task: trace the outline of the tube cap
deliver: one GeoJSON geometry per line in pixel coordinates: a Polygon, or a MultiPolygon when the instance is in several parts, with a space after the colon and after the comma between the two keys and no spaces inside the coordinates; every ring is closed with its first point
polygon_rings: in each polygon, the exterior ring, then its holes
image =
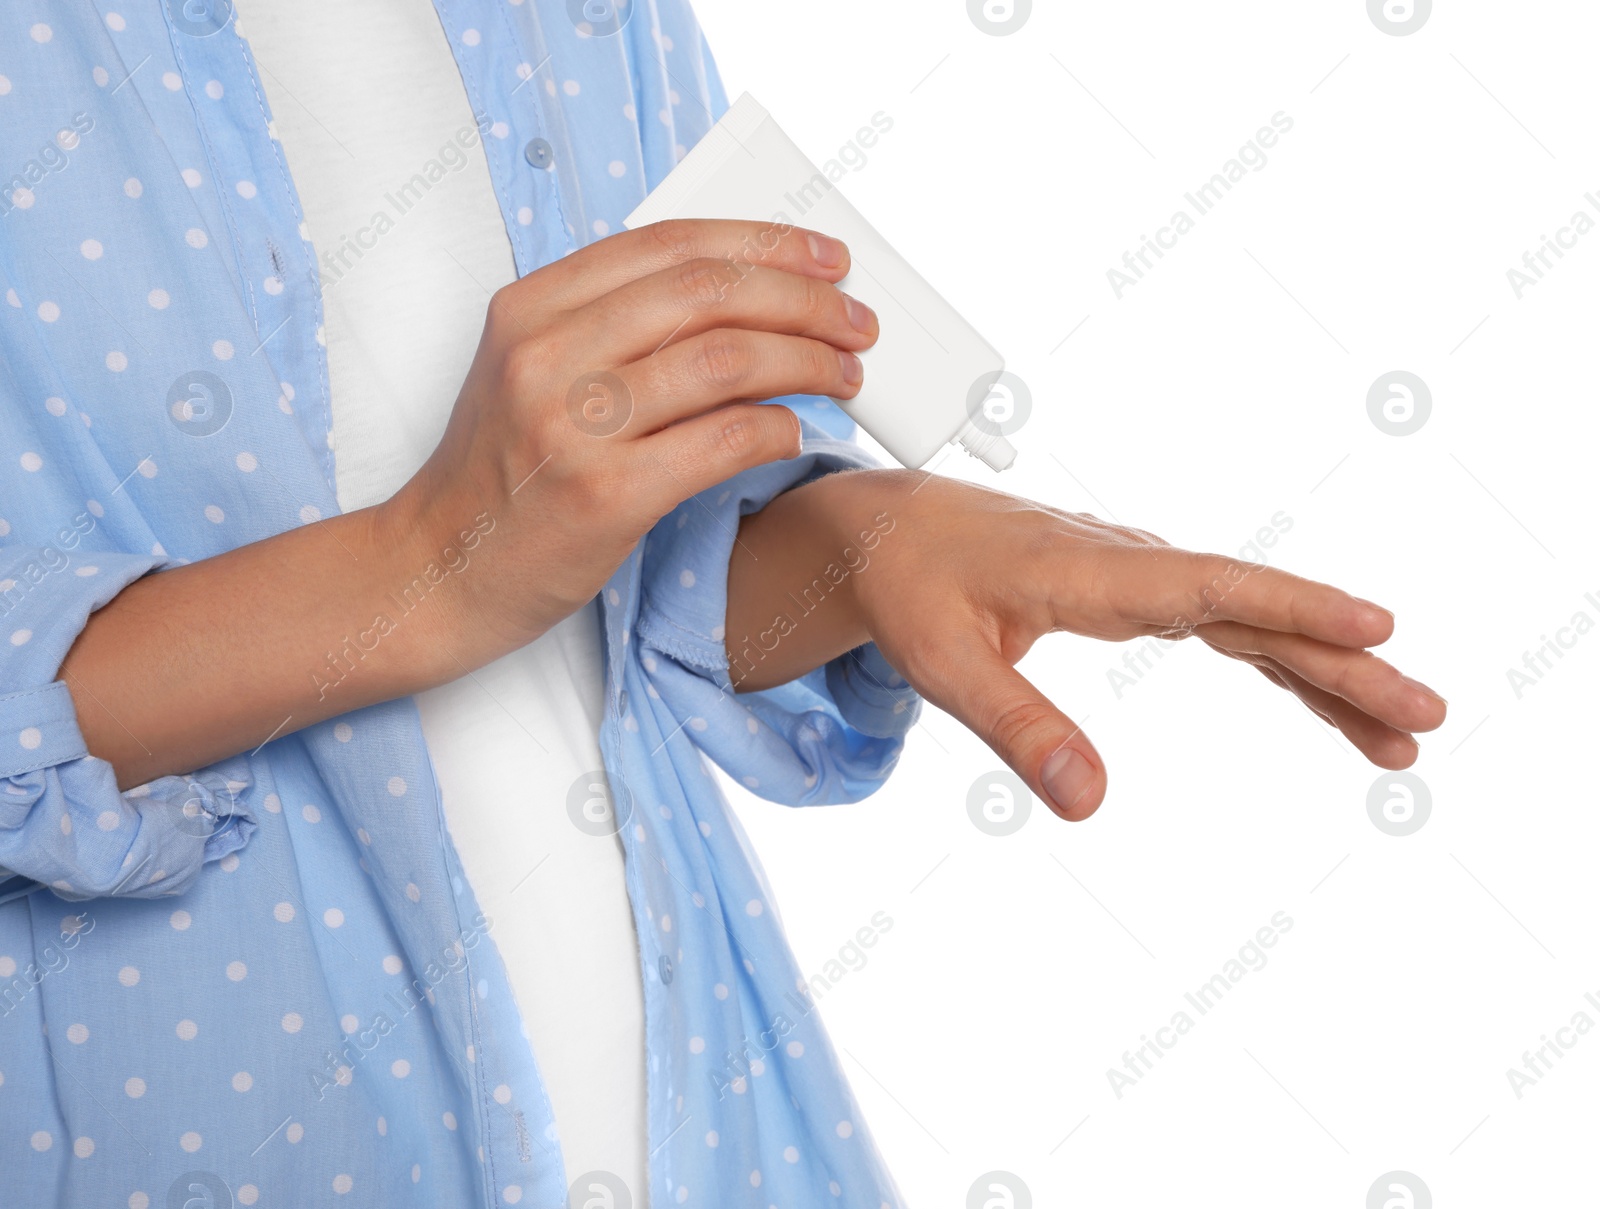
{"type": "Polygon", "coordinates": [[[995,471],[1003,471],[1010,468],[1017,456],[1017,451],[1004,436],[977,428],[969,418],[956,435],[953,442],[961,445],[968,454],[977,458],[995,471]]]}

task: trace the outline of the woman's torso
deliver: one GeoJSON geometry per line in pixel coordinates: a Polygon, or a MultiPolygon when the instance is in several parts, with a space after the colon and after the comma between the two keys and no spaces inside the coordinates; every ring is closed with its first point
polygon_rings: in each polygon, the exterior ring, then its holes
{"type": "MultiPolygon", "coordinates": [[[[479,140],[479,127],[433,6],[425,2],[246,0],[237,17],[252,46],[321,269],[339,503],[347,511],[386,500],[421,464],[441,435],[477,343],[490,293],[517,275],[479,140]]],[[[597,736],[602,710],[603,669],[598,614],[585,607],[530,646],[416,698],[452,837],[503,958],[553,1105],[569,1175],[602,1168],[645,1188],[643,1009],[637,949],[620,844],[614,835],[595,836],[573,824],[567,804],[594,798],[590,784],[605,781],[597,736]]]]}

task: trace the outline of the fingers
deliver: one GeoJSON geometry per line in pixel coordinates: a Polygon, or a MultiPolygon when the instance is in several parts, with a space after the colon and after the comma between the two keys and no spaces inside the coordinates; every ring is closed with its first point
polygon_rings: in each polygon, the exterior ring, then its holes
{"type": "MultiPolygon", "coordinates": [[[[1277,687],[1293,694],[1294,690],[1286,680],[1266,661],[1252,663],[1247,660],[1241,660],[1253,667],[1277,687]]],[[[1322,721],[1330,726],[1335,726],[1332,718],[1310,703],[1302,700],[1307,708],[1322,721]]],[[[1218,653],[1229,654],[1223,650],[1218,653]]]]}
{"type": "Polygon", "coordinates": [[[1105,796],[1106,778],[1103,761],[1081,728],[985,643],[968,641],[954,645],[955,654],[917,678],[919,690],[932,702],[954,716],[987,743],[1058,816],[1075,822],[1086,818],[1098,808],[1105,796]]]}
{"type": "Polygon", "coordinates": [[[684,500],[758,464],[798,456],[801,450],[801,431],[798,418],[789,408],[779,405],[748,403],[731,405],[682,422],[632,443],[628,455],[637,471],[634,488],[641,497],[650,501],[655,515],[659,517],[684,500]]]}
{"type": "Polygon", "coordinates": [[[1438,728],[1445,719],[1447,705],[1436,693],[1399,673],[1393,666],[1367,651],[1331,645],[1304,637],[1225,621],[1201,626],[1196,632],[1212,646],[1247,655],[1266,656],[1313,686],[1344,699],[1366,713],[1396,729],[1408,732],[1427,732],[1438,728]]]}
{"type": "Polygon", "coordinates": [[[1200,556],[1207,561],[1208,590],[1217,599],[1216,617],[1279,631],[1297,633],[1342,647],[1361,648],[1379,645],[1393,635],[1393,614],[1335,587],[1269,567],[1212,556],[1200,556]],[[1233,585],[1231,589],[1217,589],[1219,580],[1233,585]]]}
{"type": "Polygon", "coordinates": [[[1388,611],[1331,586],[1246,561],[1162,547],[1114,547],[1107,550],[1106,557],[1120,560],[1107,575],[1114,582],[1115,598],[1109,603],[1126,617],[1175,629],[1189,629],[1208,622],[1227,620],[1287,633],[1297,633],[1338,646],[1358,649],[1381,644],[1393,634],[1393,616],[1388,611]]]}
{"type": "Polygon", "coordinates": [[[671,345],[660,352],[617,371],[631,395],[635,419],[630,435],[644,435],[724,403],[746,400],[763,400],[793,394],[816,394],[839,398],[852,398],[860,388],[864,369],[857,355],[811,338],[720,328],[671,345]]]}
{"type": "Polygon", "coordinates": [[[780,223],[692,219],[661,222],[617,234],[584,247],[509,286],[505,292],[508,304],[525,318],[576,309],[642,276],[704,257],[736,266],[756,265],[836,282],[849,272],[850,256],[843,242],[815,231],[780,223]]]}
{"type": "Polygon", "coordinates": [[[1388,770],[1400,770],[1413,765],[1419,753],[1419,746],[1410,735],[1394,728],[1371,716],[1343,698],[1316,687],[1286,668],[1260,656],[1233,655],[1243,661],[1252,663],[1303,701],[1314,713],[1337,728],[1371,763],[1388,770]]]}
{"type": "Polygon", "coordinates": [[[620,366],[654,354],[668,344],[720,328],[748,329],[808,337],[853,351],[867,348],[877,339],[878,325],[872,310],[821,279],[762,266],[736,266],[699,257],[631,281],[581,307],[560,325],[560,343],[598,366],[620,366]]]}
{"type": "Polygon", "coordinates": [[[620,434],[616,453],[639,467],[633,482],[649,510],[660,516],[685,499],[756,465],[797,456],[801,450],[799,419],[787,407],[763,405],[755,401],[794,394],[825,394],[839,399],[854,396],[863,380],[860,358],[816,340],[758,332],[719,330],[682,342],[614,374],[595,375],[595,415],[583,408],[580,425],[599,438],[620,434]]]}

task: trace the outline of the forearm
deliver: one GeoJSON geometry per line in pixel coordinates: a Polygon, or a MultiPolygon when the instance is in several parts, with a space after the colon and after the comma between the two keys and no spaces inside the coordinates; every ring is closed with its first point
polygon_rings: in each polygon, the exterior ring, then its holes
{"type": "MultiPolygon", "coordinates": [[[[62,664],[88,751],[114,765],[121,788],[206,765],[342,712],[409,694],[453,678],[494,656],[468,628],[454,625],[471,557],[459,532],[442,542],[385,506],[342,515],[137,581],[92,616],[62,664]]],[[[473,532],[472,547],[494,542],[466,516],[456,529],[473,532]]]]}
{"type": "Polygon", "coordinates": [[[737,691],[755,691],[786,683],[870,640],[853,591],[857,576],[871,573],[873,554],[881,542],[893,540],[894,515],[884,501],[899,491],[901,472],[867,470],[834,474],[783,493],[758,512],[743,518],[730,562],[725,637],[732,680],[737,691]]]}
{"type": "MultiPolygon", "coordinates": [[[[62,665],[89,752],[113,764],[121,788],[206,765],[336,715],[422,690],[466,674],[532,636],[494,633],[464,620],[475,611],[466,572],[478,559],[477,547],[494,543],[493,518],[463,514],[447,526],[393,503],[328,519],[198,562],[143,578],[92,615],[62,665]]],[[[751,691],[787,682],[869,640],[855,603],[853,579],[869,569],[873,551],[895,524],[872,488],[883,471],[833,475],[785,493],[743,522],[730,566],[726,640],[737,689],[751,691]]]]}

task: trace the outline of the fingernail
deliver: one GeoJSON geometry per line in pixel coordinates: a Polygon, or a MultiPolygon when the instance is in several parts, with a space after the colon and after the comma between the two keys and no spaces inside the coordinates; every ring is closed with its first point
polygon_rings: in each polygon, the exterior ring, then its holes
{"type": "Polygon", "coordinates": [[[1391,621],[1395,620],[1395,614],[1391,611],[1369,600],[1362,598],[1355,598],[1362,604],[1377,612],[1387,616],[1391,621]]]}
{"type": "Polygon", "coordinates": [[[1040,771],[1040,777],[1045,789],[1061,813],[1069,813],[1090,789],[1094,781],[1094,771],[1088,760],[1074,748],[1064,743],[1045,759],[1040,771]]]}
{"type": "Polygon", "coordinates": [[[814,260],[823,267],[832,268],[842,264],[845,258],[846,248],[842,242],[831,237],[815,233],[809,233],[807,237],[809,249],[814,260]]]}
{"type": "Polygon", "coordinates": [[[870,332],[874,319],[874,313],[868,306],[848,294],[844,294],[850,323],[857,330],[863,332],[870,332]]]}
{"type": "Polygon", "coordinates": [[[1449,704],[1441,695],[1430,687],[1408,676],[1402,674],[1400,679],[1406,684],[1434,699],[1446,704],[1449,704]]]}
{"type": "Polygon", "coordinates": [[[842,374],[847,385],[854,386],[859,385],[863,379],[863,367],[860,358],[850,351],[838,350],[842,374]]]}

